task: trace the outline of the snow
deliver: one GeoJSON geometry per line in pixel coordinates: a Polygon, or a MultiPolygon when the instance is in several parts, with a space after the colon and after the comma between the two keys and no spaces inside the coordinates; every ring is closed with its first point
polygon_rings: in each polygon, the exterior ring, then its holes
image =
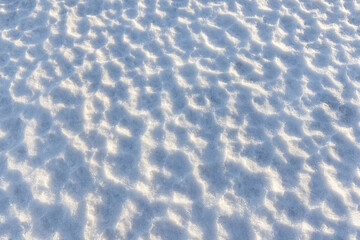
{"type": "Polygon", "coordinates": [[[330,1],[268,0],[171,0],[0,0],[0,239],[245,239],[360,239],[360,3],[354,0],[330,1]]]}

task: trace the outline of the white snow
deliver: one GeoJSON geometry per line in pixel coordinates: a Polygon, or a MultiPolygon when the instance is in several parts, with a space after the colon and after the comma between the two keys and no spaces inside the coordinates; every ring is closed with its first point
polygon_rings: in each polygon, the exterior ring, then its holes
{"type": "Polygon", "coordinates": [[[164,239],[168,240],[185,239],[285,239],[360,239],[360,3],[355,0],[324,1],[306,0],[256,0],[0,0],[0,239],[164,239]]]}

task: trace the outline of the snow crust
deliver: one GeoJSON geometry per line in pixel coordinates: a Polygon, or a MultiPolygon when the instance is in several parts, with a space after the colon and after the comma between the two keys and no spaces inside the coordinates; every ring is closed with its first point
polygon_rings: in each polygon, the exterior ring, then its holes
{"type": "Polygon", "coordinates": [[[292,0],[230,0],[224,1],[182,0],[0,0],[0,239],[206,239],[285,239],[360,239],[360,2],[353,0],[334,1],[292,0]]]}

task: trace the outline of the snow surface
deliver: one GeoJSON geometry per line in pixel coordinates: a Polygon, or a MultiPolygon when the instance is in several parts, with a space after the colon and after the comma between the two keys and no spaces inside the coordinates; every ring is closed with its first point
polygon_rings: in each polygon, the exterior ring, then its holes
{"type": "Polygon", "coordinates": [[[0,239],[209,239],[360,239],[360,3],[355,0],[324,1],[230,0],[224,1],[185,0],[0,0],[0,239]]]}

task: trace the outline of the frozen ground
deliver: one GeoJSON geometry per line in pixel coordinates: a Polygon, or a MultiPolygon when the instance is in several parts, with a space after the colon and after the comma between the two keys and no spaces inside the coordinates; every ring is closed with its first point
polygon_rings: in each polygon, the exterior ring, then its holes
{"type": "Polygon", "coordinates": [[[0,0],[0,239],[171,239],[277,239],[360,239],[360,4],[356,0],[342,1],[265,1],[123,0],[0,0]]]}

